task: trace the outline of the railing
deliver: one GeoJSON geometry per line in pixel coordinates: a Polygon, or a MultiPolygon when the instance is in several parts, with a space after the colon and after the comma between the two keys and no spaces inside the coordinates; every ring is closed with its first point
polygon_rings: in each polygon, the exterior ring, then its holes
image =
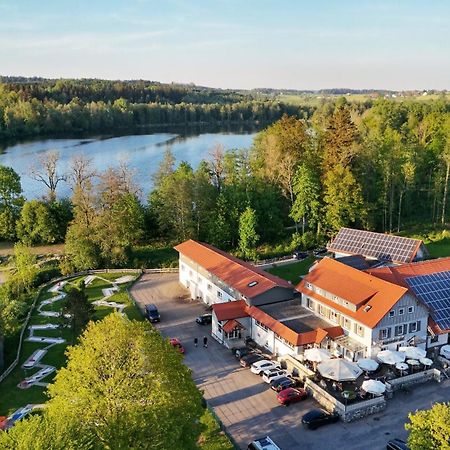
{"type": "Polygon", "coordinates": [[[177,273],[179,272],[179,268],[177,267],[173,268],[159,268],[147,269],[143,269],[143,272],[146,273],[152,274],[153,273],[177,273]]]}
{"type": "Polygon", "coordinates": [[[293,260],[296,258],[293,258],[292,254],[284,256],[269,259],[253,261],[252,264],[256,265],[254,266],[260,266],[275,263],[277,262],[290,260],[292,259],[293,260]]]}

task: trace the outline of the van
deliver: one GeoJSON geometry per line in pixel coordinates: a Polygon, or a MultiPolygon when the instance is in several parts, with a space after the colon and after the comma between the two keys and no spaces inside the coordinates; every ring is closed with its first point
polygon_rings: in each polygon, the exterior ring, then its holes
{"type": "Polygon", "coordinates": [[[160,322],[160,315],[157,308],[155,304],[148,304],[145,306],[146,312],[146,316],[151,323],[158,322],[160,322]]]}
{"type": "Polygon", "coordinates": [[[281,450],[281,448],[275,444],[273,440],[268,436],[252,441],[248,446],[247,449],[250,450],[281,450]]]}

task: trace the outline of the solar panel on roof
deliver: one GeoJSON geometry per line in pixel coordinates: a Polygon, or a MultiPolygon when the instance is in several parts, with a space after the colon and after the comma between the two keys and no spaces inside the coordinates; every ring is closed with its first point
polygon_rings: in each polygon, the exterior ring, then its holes
{"type": "Polygon", "coordinates": [[[431,310],[431,315],[440,328],[444,330],[450,328],[450,271],[446,271],[436,273],[406,278],[405,279],[408,285],[417,297],[427,305],[431,310]]]}
{"type": "Polygon", "coordinates": [[[354,254],[360,254],[383,261],[408,262],[413,260],[418,243],[418,240],[403,237],[347,228],[342,228],[329,246],[333,251],[354,254]]]}

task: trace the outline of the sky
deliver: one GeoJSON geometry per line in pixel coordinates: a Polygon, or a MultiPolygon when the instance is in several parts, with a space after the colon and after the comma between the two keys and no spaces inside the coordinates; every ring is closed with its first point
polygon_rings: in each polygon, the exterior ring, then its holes
{"type": "Polygon", "coordinates": [[[450,0],[163,0],[0,0],[0,74],[65,78],[143,79],[165,82],[178,82],[224,88],[254,88],[315,89],[340,87],[359,89],[366,88],[399,90],[422,89],[450,89],[450,0]]]}

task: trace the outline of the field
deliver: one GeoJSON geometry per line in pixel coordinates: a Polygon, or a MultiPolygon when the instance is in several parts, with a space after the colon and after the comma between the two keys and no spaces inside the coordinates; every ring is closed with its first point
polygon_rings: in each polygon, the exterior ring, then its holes
{"type": "MultiPolygon", "coordinates": [[[[37,404],[46,402],[45,386],[34,385],[27,389],[21,389],[16,386],[25,378],[37,372],[38,368],[24,369],[21,366],[34,351],[47,347],[47,343],[31,342],[24,340],[19,364],[13,371],[0,385],[0,415],[6,415],[21,407],[30,403],[37,404]]],[[[45,365],[53,366],[58,369],[65,365],[66,360],[65,351],[67,346],[77,342],[75,338],[68,328],[59,327],[55,329],[39,330],[34,330],[34,336],[41,337],[64,338],[66,343],[52,345],[40,362],[45,365]]],[[[102,278],[95,278],[90,285],[86,287],[86,292],[91,302],[104,298],[102,289],[112,288],[111,281],[128,274],[116,273],[104,273],[98,276],[102,278]]],[[[108,297],[107,301],[125,305],[124,312],[130,319],[143,320],[142,316],[129,298],[126,289],[131,283],[119,284],[119,291],[108,297]]],[[[39,314],[36,307],[32,314],[29,325],[58,324],[62,320],[58,317],[45,317],[39,314]]],[[[94,320],[100,320],[108,314],[112,312],[114,308],[103,306],[95,306],[94,320]]],[[[51,311],[60,312],[62,300],[41,307],[42,312],[51,311]]],[[[43,301],[58,296],[47,289],[41,292],[36,305],[43,301]]],[[[86,277],[78,277],[70,280],[70,284],[64,286],[63,290],[72,285],[78,285],[86,277]]],[[[46,383],[51,382],[56,372],[54,372],[42,380],[46,383]]],[[[24,338],[28,337],[30,331],[26,330],[24,338]]]]}
{"type": "Polygon", "coordinates": [[[312,255],[303,260],[286,265],[272,268],[265,270],[268,272],[279,277],[291,282],[292,284],[296,285],[300,280],[302,276],[307,274],[309,268],[313,263],[315,259],[312,255]]]}

